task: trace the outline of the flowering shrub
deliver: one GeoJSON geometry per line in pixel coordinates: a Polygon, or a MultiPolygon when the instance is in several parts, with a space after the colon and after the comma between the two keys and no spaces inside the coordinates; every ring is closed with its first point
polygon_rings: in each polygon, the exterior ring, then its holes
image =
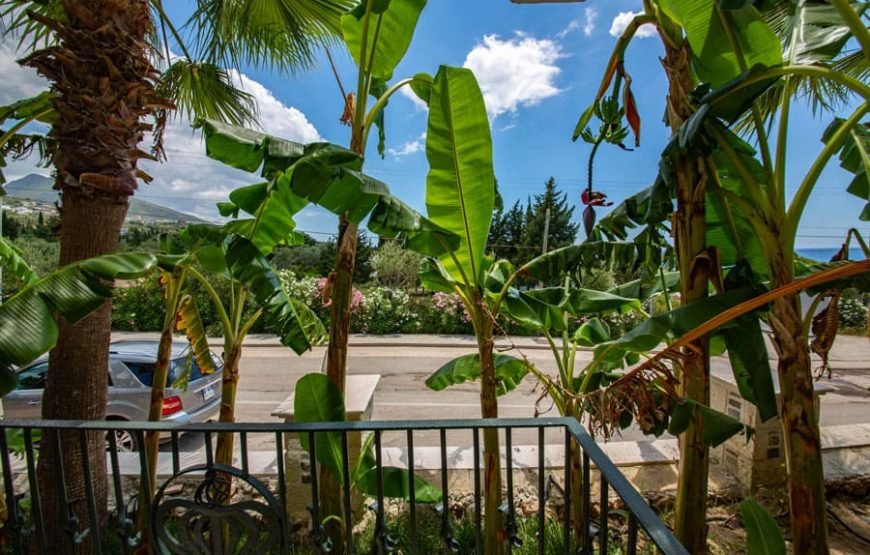
{"type": "MultiPolygon", "coordinates": [[[[458,296],[450,293],[411,295],[400,289],[381,286],[363,286],[363,290],[353,289],[351,331],[355,333],[383,334],[408,333],[473,335],[474,331],[470,318],[458,296]]],[[[140,331],[159,331],[163,321],[164,304],[161,289],[156,278],[152,276],[115,291],[113,326],[117,330],[140,331]]],[[[304,303],[312,309],[326,327],[330,324],[330,299],[323,300],[323,290],[326,285],[326,278],[301,277],[290,270],[279,270],[278,276],[282,286],[289,296],[304,303]]],[[[219,319],[209,297],[198,284],[192,283],[191,291],[210,335],[221,334],[219,319]]],[[[615,337],[634,327],[640,320],[639,315],[633,313],[625,315],[609,315],[605,317],[611,327],[615,337]]],[[[511,335],[529,335],[531,331],[500,317],[496,327],[497,333],[505,332],[511,335]]],[[[212,283],[221,298],[229,295],[228,281],[216,278],[212,283]]],[[[270,333],[267,320],[261,317],[252,331],[256,333],[270,333]]],[[[860,300],[854,300],[855,308],[860,314],[856,315],[866,326],[866,312],[860,300]]],[[[246,304],[245,311],[252,314],[256,308],[251,300],[246,304]]],[[[844,298],[841,318],[851,310],[844,298]]]]}
{"type": "Polygon", "coordinates": [[[859,297],[841,297],[839,301],[839,326],[842,328],[855,328],[862,329],[867,327],[868,321],[868,317],[867,308],[859,297]]]}
{"type": "Polygon", "coordinates": [[[470,316],[459,298],[456,294],[437,292],[429,296],[420,297],[417,303],[417,311],[421,326],[421,333],[460,334],[474,334],[470,316]]]}
{"type": "Polygon", "coordinates": [[[401,332],[411,333],[418,332],[419,325],[416,314],[412,309],[411,301],[409,295],[401,290],[378,286],[367,290],[366,294],[361,296],[360,309],[352,323],[354,331],[373,334],[403,333],[401,332]]]}
{"type": "MultiPolygon", "coordinates": [[[[332,304],[331,298],[324,298],[324,289],[327,283],[327,278],[299,277],[290,270],[280,270],[277,274],[282,285],[289,296],[302,302],[309,306],[321,320],[325,326],[328,326],[331,312],[328,307],[332,304]]],[[[351,313],[358,312],[363,300],[363,293],[359,290],[353,287],[351,302],[351,313]]]]}

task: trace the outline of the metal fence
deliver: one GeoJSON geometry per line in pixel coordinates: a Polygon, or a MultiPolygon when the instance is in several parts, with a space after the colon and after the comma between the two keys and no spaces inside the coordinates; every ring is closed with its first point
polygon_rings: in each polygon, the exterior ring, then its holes
{"type": "Polygon", "coordinates": [[[686,553],[668,528],[577,421],[569,418],[531,419],[392,421],[301,424],[208,424],[175,426],[159,423],[47,421],[0,421],[0,443],[6,510],[0,549],[15,553],[82,551],[83,546],[95,553],[131,553],[141,551],[143,521],[147,524],[150,549],[159,552],[196,553],[323,553],[337,550],[346,553],[483,553],[483,502],[480,437],[485,429],[498,429],[503,447],[504,504],[502,536],[506,553],[686,553]],[[341,502],[331,518],[321,501],[324,473],[318,473],[317,449],[300,449],[301,461],[288,456],[288,444],[304,437],[310,446],[323,439],[325,432],[340,438],[341,502]],[[138,487],[151,480],[144,449],[128,452],[119,451],[118,435],[129,434],[142,446],[148,431],[160,431],[163,437],[153,498],[137,504],[138,487]],[[389,463],[398,460],[418,477],[424,475],[443,501],[433,504],[419,502],[418,479],[407,479],[406,500],[390,500],[384,488],[389,463]],[[353,446],[358,435],[370,436],[374,465],[374,489],[367,495],[352,494],[353,446]],[[569,458],[573,446],[582,459],[582,523],[579,531],[572,521],[572,475],[569,458]],[[106,481],[101,480],[87,456],[87,439],[106,436],[106,481]],[[232,434],[236,445],[231,467],[215,463],[215,438],[222,433],[232,434]],[[453,459],[461,446],[470,454],[466,485],[456,478],[453,459]],[[51,500],[40,489],[41,465],[50,465],[54,476],[51,500]],[[299,503],[302,494],[310,518],[300,520],[288,507],[299,503]],[[518,460],[518,437],[529,443],[524,460],[518,460]],[[436,458],[441,460],[421,471],[421,458],[436,458]],[[465,508],[450,502],[462,493],[468,502],[465,508]],[[341,534],[328,540],[330,522],[341,534]],[[49,522],[63,524],[62,531],[47,528],[49,522]],[[106,503],[108,521],[101,517],[101,503],[106,503]],[[308,469],[300,482],[297,464],[308,469]],[[108,491],[100,495],[100,483],[108,484],[108,491]],[[525,501],[518,501],[521,480],[525,501]]]}

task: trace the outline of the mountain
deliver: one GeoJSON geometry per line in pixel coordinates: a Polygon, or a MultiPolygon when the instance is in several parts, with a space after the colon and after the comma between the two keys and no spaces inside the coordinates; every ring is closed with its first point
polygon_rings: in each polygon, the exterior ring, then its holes
{"type": "MultiPolygon", "coordinates": [[[[3,187],[9,197],[13,198],[30,200],[42,203],[53,204],[58,200],[58,192],[53,189],[54,180],[48,177],[36,174],[31,174],[8,183],[3,187]]],[[[154,203],[139,198],[132,197],[126,220],[139,222],[146,221],[169,222],[178,223],[204,223],[205,221],[200,218],[154,203]]]]}

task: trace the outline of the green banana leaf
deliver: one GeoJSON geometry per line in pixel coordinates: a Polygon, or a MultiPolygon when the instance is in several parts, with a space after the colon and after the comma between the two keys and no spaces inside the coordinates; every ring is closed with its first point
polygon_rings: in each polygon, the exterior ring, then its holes
{"type": "Polygon", "coordinates": [[[481,287],[484,282],[483,260],[495,201],[495,181],[492,158],[492,141],[483,97],[473,73],[468,69],[441,66],[433,82],[430,98],[426,145],[427,156],[430,167],[427,179],[426,203],[429,219],[435,224],[459,236],[461,244],[451,257],[441,255],[440,262],[455,281],[464,281],[468,287],[481,287]]]}
{"type": "MultiPolygon", "coordinates": [[[[666,313],[652,316],[618,339],[598,346],[595,350],[591,366],[595,367],[601,364],[619,364],[630,353],[647,353],[663,343],[670,343],[719,314],[724,310],[755,297],[763,291],[758,287],[746,287],[706,298],[680,307],[666,313]]],[[[737,325],[732,323],[725,327],[737,325]]]]}
{"type": "Polygon", "coordinates": [[[342,17],[341,24],[345,43],[357,66],[368,72],[373,78],[385,81],[391,79],[395,68],[403,58],[412,40],[419,17],[426,4],[426,0],[362,0],[352,11],[342,17]],[[364,16],[369,1],[373,3],[368,23],[364,16]],[[364,33],[366,42],[362,45],[364,33]]]}
{"type": "MultiPolygon", "coordinates": [[[[343,395],[324,374],[306,374],[297,383],[294,395],[294,421],[299,423],[342,422],[346,420],[343,395]]],[[[353,486],[365,495],[378,495],[378,476],[377,463],[373,449],[374,434],[368,437],[361,450],[361,455],[350,470],[350,480],[353,486]]],[[[343,479],[342,432],[316,432],[314,436],[316,458],[340,483],[343,479]]],[[[409,470],[384,465],[381,470],[381,485],[383,497],[410,500],[409,484],[412,474],[409,470]]],[[[436,503],[441,501],[441,491],[418,476],[413,475],[415,486],[415,500],[420,503],[436,503]]],[[[311,434],[299,433],[300,443],[307,452],[311,452],[311,434]]]]}
{"type": "Polygon", "coordinates": [[[567,273],[574,273],[581,270],[594,268],[612,271],[631,272],[635,270],[643,260],[644,251],[642,245],[632,242],[587,241],[583,243],[553,250],[539,256],[524,265],[518,270],[520,275],[547,283],[551,283],[561,279],[567,273]]]}
{"type": "MultiPolygon", "coordinates": [[[[294,396],[294,423],[342,422],[346,419],[343,395],[325,374],[306,374],[296,384],[294,396]]],[[[330,431],[314,433],[315,447],[314,451],[318,463],[322,465],[341,483],[343,479],[342,432],[330,431]]],[[[305,451],[311,453],[310,435],[304,432],[299,434],[300,443],[305,451]]]]}
{"type": "Polygon", "coordinates": [[[262,168],[261,174],[265,177],[272,177],[277,170],[291,164],[304,153],[303,145],[243,127],[225,123],[210,119],[199,119],[194,126],[202,130],[206,145],[206,154],[210,157],[232,167],[253,173],[262,168]]]}
{"type": "MultiPolygon", "coordinates": [[[[427,379],[425,383],[432,390],[439,391],[451,386],[479,379],[481,372],[479,354],[470,354],[456,358],[445,364],[427,379]]],[[[500,354],[494,354],[494,360],[497,383],[497,395],[503,395],[516,388],[529,371],[528,367],[524,361],[508,355],[500,354]]]]}
{"type": "Polygon", "coordinates": [[[263,253],[268,255],[276,245],[297,241],[293,216],[310,201],[338,215],[344,214],[357,225],[369,216],[369,229],[381,236],[403,240],[412,248],[426,255],[437,256],[454,249],[459,245],[459,237],[422,216],[389,192],[387,185],[361,172],[362,158],[348,149],[328,143],[315,143],[304,146],[240,127],[205,120],[200,123],[206,137],[207,152],[210,156],[232,166],[253,171],[261,167],[269,182],[244,187],[233,191],[228,202],[218,205],[224,216],[237,215],[241,211],[260,217],[256,228],[253,219],[230,222],[227,226],[229,231],[253,239],[263,253]]]}
{"type": "Polygon", "coordinates": [[[422,260],[419,275],[422,287],[427,290],[435,292],[456,293],[457,282],[447,272],[443,265],[437,259],[429,257],[422,260]]]}
{"type": "Polygon", "coordinates": [[[667,291],[669,293],[678,293],[680,285],[680,276],[679,272],[665,272],[662,280],[662,275],[655,275],[630,281],[611,288],[608,292],[616,296],[635,299],[642,301],[646,300],[657,294],[667,291]]]}
{"type": "Polygon", "coordinates": [[[12,365],[20,366],[30,362],[53,347],[57,341],[58,331],[57,317],[61,316],[71,322],[77,322],[101,306],[107,300],[111,298],[112,290],[106,283],[118,279],[134,279],[146,274],[156,266],[157,260],[153,255],[142,253],[121,253],[107,255],[68,265],[37,280],[22,289],[0,306],[0,395],[4,395],[15,387],[15,379],[11,369],[12,365]]]}
{"type": "Polygon", "coordinates": [[[782,63],[782,50],[780,40],[769,26],[764,22],[756,8],[749,2],[738,2],[733,9],[718,0],[662,0],[658,4],[665,13],[685,30],[693,55],[693,69],[702,82],[710,83],[714,88],[721,86],[741,73],[740,66],[717,9],[729,14],[733,21],[733,32],[746,60],[747,68],[759,64],[770,67],[782,63]]]}
{"type": "Polygon", "coordinates": [[[560,333],[566,329],[566,319],[573,320],[581,316],[612,312],[624,313],[641,308],[640,300],[621,297],[605,292],[579,288],[551,287],[516,293],[522,303],[518,306],[506,300],[512,296],[505,297],[505,313],[517,323],[534,330],[560,333]],[[525,314],[526,310],[531,312],[531,316],[525,314]]]}
{"type": "Polygon", "coordinates": [[[671,191],[661,178],[657,178],[653,185],[642,190],[628,197],[615,207],[597,223],[596,229],[609,239],[621,241],[628,239],[631,230],[643,225],[655,227],[660,226],[669,220],[673,212],[673,204],[671,191]]]}
{"type": "Polygon", "coordinates": [[[745,499],[739,506],[740,517],[746,532],[746,551],[748,555],[783,555],[787,553],[785,542],[780,528],[775,520],[762,506],[752,499],[745,499]]]}
{"type": "MultiPolygon", "coordinates": [[[[378,477],[376,456],[374,450],[374,434],[369,434],[361,449],[361,455],[352,470],[351,480],[354,487],[365,495],[378,496],[378,477]]],[[[383,496],[387,498],[410,500],[410,481],[412,474],[408,470],[396,467],[384,466],[381,472],[381,486],[383,496]]],[[[415,490],[414,500],[418,503],[424,503],[428,504],[441,502],[443,495],[441,489],[431,485],[421,477],[413,475],[415,490]]]]}
{"type": "Polygon", "coordinates": [[[694,416],[698,413],[703,419],[703,428],[702,441],[707,445],[715,447],[737,434],[744,432],[749,436],[755,433],[753,429],[732,417],[701,404],[689,400],[685,400],[673,409],[668,422],[668,433],[677,436],[685,432],[694,416]]]}
{"type": "Polygon", "coordinates": [[[308,310],[300,314],[301,303],[291,301],[270,264],[253,242],[244,237],[231,235],[226,248],[226,265],[232,278],[245,286],[257,304],[263,307],[267,321],[278,335],[282,344],[291,348],[298,354],[302,354],[314,345],[323,341],[327,334],[321,322],[308,310]]]}
{"type": "MultiPolygon", "coordinates": [[[[868,202],[859,216],[862,221],[870,221],[870,180],[868,176],[870,172],[870,130],[864,122],[853,127],[839,153],[839,162],[841,167],[854,175],[847,189],[849,193],[868,202]]],[[[830,138],[846,121],[836,118],[828,127],[822,137],[822,142],[827,142],[830,138]]]]}
{"type": "Polygon", "coordinates": [[[57,118],[57,114],[53,109],[53,102],[54,94],[50,91],[44,91],[34,96],[20,100],[4,106],[0,106],[0,125],[4,125],[7,120],[23,120],[36,117],[36,121],[51,125],[57,118]]]}
{"type": "Polygon", "coordinates": [[[30,285],[38,280],[38,276],[34,270],[29,266],[16,246],[6,239],[0,236],[0,262],[11,275],[23,281],[25,285],[30,285]]]}

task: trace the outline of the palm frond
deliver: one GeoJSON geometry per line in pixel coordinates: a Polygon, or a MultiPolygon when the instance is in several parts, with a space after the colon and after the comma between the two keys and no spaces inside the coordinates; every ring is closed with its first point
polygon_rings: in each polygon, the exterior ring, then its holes
{"type": "Polygon", "coordinates": [[[290,72],[309,67],[313,64],[315,52],[319,47],[330,44],[341,37],[340,17],[358,3],[353,0],[198,0],[197,8],[184,27],[192,30],[198,56],[220,66],[233,67],[246,63],[258,67],[275,68],[290,72]]]}
{"type": "Polygon", "coordinates": [[[257,108],[254,97],[237,87],[228,71],[210,63],[193,61],[186,59],[175,59],[161,77],[158,92],[162,97],[172,99],[177,108],[177,114],[183,116],[192,121],[201,118],[213,119],[237,125],[242,125],[256,120],[257,108]]]}
{"type": "Polygon", "coordinates": [[[18,49],[24,54],[52,45],[55,40],[52,31],[42,23],[31,17],[28,12],[38,15],[51,20],[63,20],[65,16],[60,0],[0,0],[0,23],[3,35],[9,35],[18,38],[18,49]]]}
{"type": "MultiPolygon", "coordinates": [[[[826,3],[818,2],[795,3],[787,0],[780,0],[764,14],[765,21],[783,41],[784,63],[814,64],[825,65],[865,83],[870,75],[870,63],[860,49],[851,51],[844,50],[850,34],[833,7],[826,3]],[[793,41],[798,43],[793,50],[793,41]]],[[[852,91],[841,84],[822,78],[806,76],[790,76],[794,97],[807,103],[814,115],[823,112],[832,112],[844,106],[855,95],[852,91]]],[[[767,125],[771,124],[782,102],[784,92],[784,81],[780,80],[758,98],[756,104],[767,125]]],[[[751,134],[754,128],[751,114],[746,113],[737,123],[736,130],[742,135],[751,134]]],[[[867,10],[866,6],[861,6],[861,14],[867,10]]]]}

